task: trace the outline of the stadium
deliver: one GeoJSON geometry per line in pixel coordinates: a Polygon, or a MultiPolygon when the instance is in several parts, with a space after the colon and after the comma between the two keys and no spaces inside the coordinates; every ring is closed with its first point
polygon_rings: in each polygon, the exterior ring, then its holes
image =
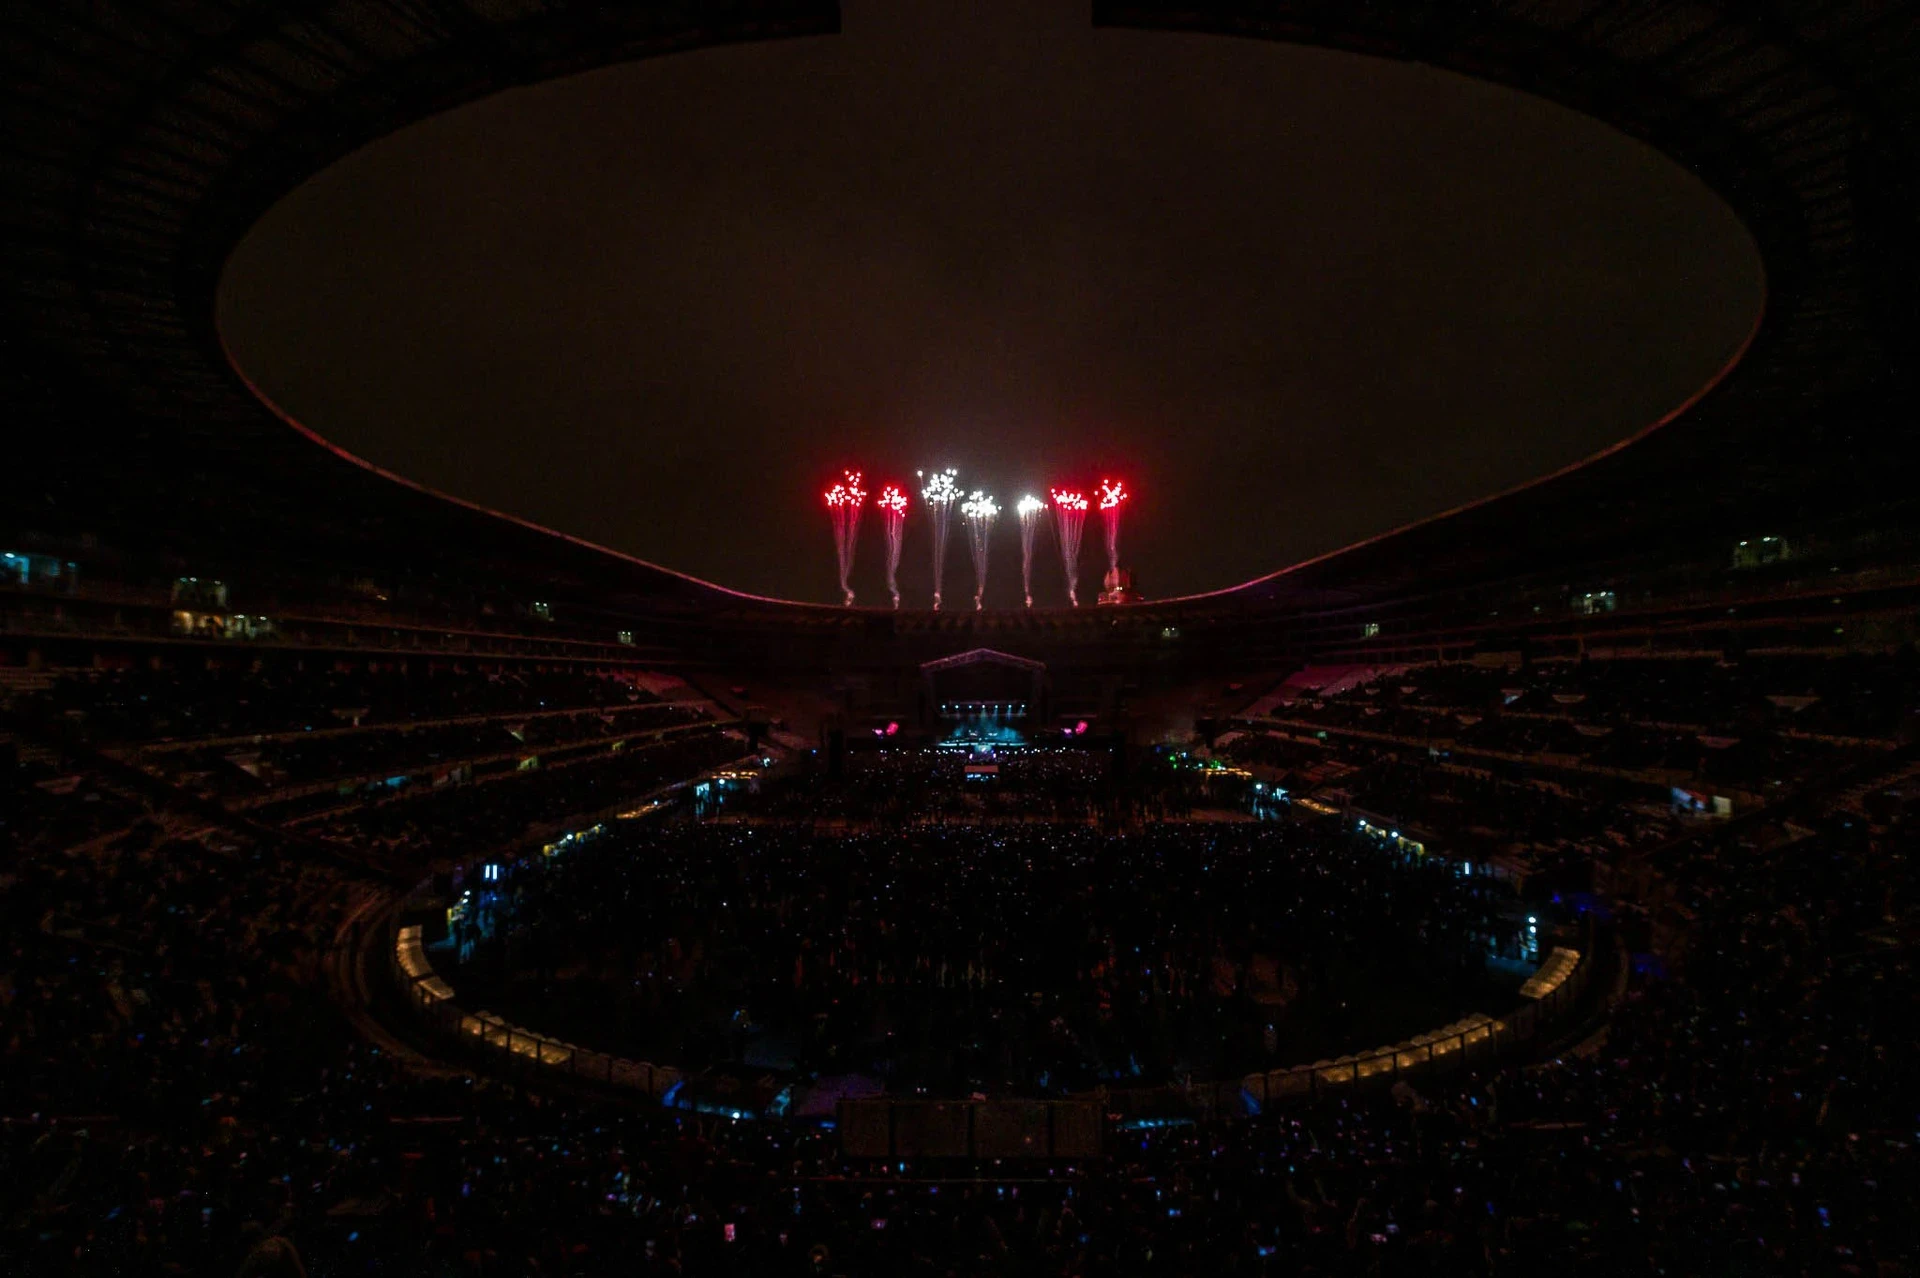
{"type": "Polygon", "coordinates": [[[583,73],[847,40],[839,5],[814,1],[236,5],[109,0],[9,10],[0,389],[10,425],[0,484],[0,840],[7,921],[0,973],[0,1257],[9,1273],[1316,1274],[1920,1273],[1914,1111],[1915,794],[1920,793],[1920,513],[1903,447],[1920,408],[1920,7],[1900,0],[1721,3],[1093,3],[1073,24],[1164,48],[1286,46],[1423,69],[1544,101],[1645,146],[1707,187],[1757,252],[1765,298],[1733,351],[1664,413],[1611,425],[1607,445],[1308,555],[1245,534],[1263,576],[1157,599],[1134,589],[1129,559],[1182,541],[1173,524],[1096,528],[1078,545],[1095,471],[1045,475],[1000,527],[990,592],[986,494],[904,495],[860,530],[861,475],[830,488],[840,589],[747,591],[431,485],[278,402],[219,314],[228,264],[304,185],[412,128],[583,73]],[[923,570],[928,519],[973,501],[925,580],[878,590],[877,529],[923,570]]]}

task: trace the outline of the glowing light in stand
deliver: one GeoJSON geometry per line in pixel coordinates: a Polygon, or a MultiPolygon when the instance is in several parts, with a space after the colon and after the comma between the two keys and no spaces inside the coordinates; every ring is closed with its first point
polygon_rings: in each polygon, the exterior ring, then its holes
{"type": "Polygon", "coordinates": [[[991,528],[1001,509],[991,496],[976,489],[961,506],[961,513],[967,525],[976,584],[974,599],[976,610],[983,609],[983,598],[987,575],[991,528]]]}
{"type": "Polygon", "coordinates": [[[890,484],[882,488],[875,503],[880,510],[887,543],[887,581],[893,607],[897,610],[901,602],[897,579],[897,573],[903,545],[904,523],[909,499],[898,486],[890,484]]]}
{"type": "Polygon", "coordinates": [[[1051,492],[1056,521],[1059,545],[1070,605],[1077,606],[1077,578],[1083,525],[1089,505],[1088,499],[1080,492],[1055,488],[1051,492]]]}
{"type": "Polygon", "coordinates": [[[1097,489],[1098,503],[1105,527],[1109,572],[1117,572],[1119,565],[1119,530],[1122,505],[1131,497],[1120,481],[1102,480],[1097,489]]]}
{"type": "Polygon", "coordinates": [[[844,478],[826,491],[825,499],[832,522],[839,578],[845,605],[851,607],[855,597],[849,582],[857,543],[858,528],[867,493],[861,486],[861,473],[851,470],[844,473],[844,478]]]}
{"type": "Polygon", "coordinates": [[[1022,549],[1022,575],[1025,606],[1030,609],[1033,605],[1031,576],[1034,545],[1040,518],[1047,508],[1047,503],[1038,497],[1026,495],[1017,503],[1016,510],[1019,518],[1022,549]]]}
{"type": "Polygon", "coordinates": [[[953,505],[960,496],[956,470],[950,467],[942,471],[936,471],[929,477],[926,472],[917,472],[918,477],[927,480],[921,494],[927,507],[931,527],[933,548],[933,610],[941,609],[944,566],[953,505]]]}

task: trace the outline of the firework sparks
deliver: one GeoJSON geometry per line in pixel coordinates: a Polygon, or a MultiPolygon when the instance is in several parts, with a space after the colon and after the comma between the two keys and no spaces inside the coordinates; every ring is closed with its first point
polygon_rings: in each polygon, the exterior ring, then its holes
{"type": "Polygon", "coordinates": [[[921,493],[927,507],[931,525],[933,548],[933,574],[934,578],[933,609],[939,610],[942,603],[942,588],[948,536],[953,506],[960,496],[956,470],[950,467],[929,476],[926,472],[916,472],[926,482],[921,493]]]}
{"type": "Polygon", "coordinates": [[[1119,532],[1122,507],[1130,496],[1120,481],[1102,480],[1097,489],[1099,506],[1105,527],[1106,543],[1109,571],[1114,573],[1119,567],[1119,532]]]}
{"type": "Polygon", "coordinates": [[[1041,518],[1047,508],[1047,503],[1038,497],[1028,495],[1021,498],[1015,508],[1019,518],[1022,550],[1022,576],[1025,605],[1029,610],[1033,606],[1032,587],[1032,564],[1036,535],[1041,518]]]}
{"type": "Polygon", "coordinates": [[[842,479],[826,491],[825,498],[832,523],[839,578],[845,605],[851,607],[855,598],[850,579],[857,542],[857,532],[866,496],[861,484],[861,472],[847,471],[842,479]]]}
{"type": "Polygon", "coordinates": [[[991,496],[976,489],[961,506],[962,516],[967,525],[976,586],[974,599],[976,610],[983,609],[983,598],[987,575],[990,544],[989,536],[992,524],[997,518],[1000,508],[991,496]]]}
{"type": "Polygon", "coordinates": [[[1080,550],[1084,522],[1089,506],[1089,500],[1080,492],[1055,488],[1051,490],[1060,550],[1070,605],[1077,606],[1077,584],[1080,550]]]}
{"type": "Polygon", "coordinates": [[[893,606],[897,610],[900,606],[900,595],[897,580],[897,573],[903,545],[904,524],[908,503],[906,495],[898,486],[889,484],[880,491],[875,503],[881,512],[887,543],[887,580],[893,606]]]}

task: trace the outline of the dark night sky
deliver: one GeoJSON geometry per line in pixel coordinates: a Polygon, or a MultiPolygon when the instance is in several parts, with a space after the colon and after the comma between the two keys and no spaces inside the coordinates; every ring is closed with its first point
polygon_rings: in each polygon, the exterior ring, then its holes
{"type": "MultiPolygon", "coordinates": [[[[1223,587],[1557,468],[1642,427],[1700,388],[1745,338],[1763,295],[1758,255],[1730,211],[1688,174],[1640,144],[1548,103],[1430,69],[1258,41],[1089,29],[1084,0],[849,0],[840,36],[679,54],[503,94],[384,139],[320,175],[278,205],[235,252],[219,299],[222,329],[241,367],[288,412],[347,449],[433,486],[736,588],[791,597],[837,600],[821,489],[839,464],[861,464],[873,481],[947,463],[1010,503],[1051,480],[1120,473],[1139,491],[1124,541],[1143,588],[1153,597],[1223,587]]],[[[1016,603],[1019,545],[1009,516],[997,537],[990,602],[1016,603]]],[[[864,603],[881,603],[879,533],[870,514],[858,577],[864,603]]],[[[927,541],[911,522],[903,574],[911,603],[925,598],[927,541]]],[[[1035,579],[1042,604],[1063,598],[1046,543],[1035,579]]],[[[949,596],[971,593],[958,535],[947,567],[949,596]]],[[[1089,524],[1083,582],[1097,576],[1098,534],[1089,524]]]]}

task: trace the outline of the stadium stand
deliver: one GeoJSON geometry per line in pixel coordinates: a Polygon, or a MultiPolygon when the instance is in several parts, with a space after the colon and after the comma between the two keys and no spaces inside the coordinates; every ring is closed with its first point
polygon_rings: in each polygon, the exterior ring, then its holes
{"type": "Polygon", "coordinates": [[[1223,593],[1059,614],[879,614],[750,598],[392,480],[288,426],[235,375],[210,318],[220,263],[270,203],[367,139],[498,89],[665,51],[837,30],[824,3],[228,6],[113,0],[7,10],[0,370],[10,449],[0,494],[0,1266],[10,1273],[1101,1274],[1915,1274],[1916,655],[1920,552],[1906,451],[1920,357],[1919,11],[1901,0],[1728,5],[1109,2],[1092,6],[1096,24],[1302,41],[1413,60],[1537,92],[1644,138],[1719,191],[1754,237],[1767,268],[1767,311],[1742,357],[1685,409],[1586,466],[1223,593]],[[915,761],[946,732],[928,670],[983,651],[1026,663],[1059,759],[1023,777],[915,761]],[[1079,953],[1074,934],[1130,915],[1171,936],[1181,901],[1223,931],[1152,977],[1079,953]],[[1293,994],[1324,1013],[1266,1041],[1263,1011],[1288,985],[1274,937],[1224,932],[1282,889],[1332,915],[1301,937],[1293,994]],[[754,1008],[808,1024],[824,996],[829,1032],[772,1061],[712,1025],[754,1008]],[[683,949],[597,1021],[570,995],[614,980],[607,946],[657,955],[683,949]],[[1162,1014],[1213,1053],[1148,1052],[1136,1079],[1114,1045],[1162,1014]],[[772,1000],[738,997],[800,941],[837,957],[772,1000]],[[951,995],[958,938],[995,950],[970,1004],[951,995]],[[1430,1018],[1341,1013],[1361,978],[1430,1018]],[[463,1029],[467,1016],[535,1031],[531,1054],[463,1029]],[[1382,961],[1340,976],[1341,926],[1382,961]],[[1043,1060],[1014,1046],[1057,1038],[1100,1047],[1043,1060]],[[899,917],[854,913],[872,875],[899,917]],[[1022,955],[1062,959],[1034,990],[1022,955]],[[497,882],[524,896],[467,913],[497,882]],[[887,1047],[885,1019],[929,1036],[887,1047]],[[834,981],[859,990],[834,1026],[834,981]],[[621,899],[649,926],[622,934],[621,899]]]}

